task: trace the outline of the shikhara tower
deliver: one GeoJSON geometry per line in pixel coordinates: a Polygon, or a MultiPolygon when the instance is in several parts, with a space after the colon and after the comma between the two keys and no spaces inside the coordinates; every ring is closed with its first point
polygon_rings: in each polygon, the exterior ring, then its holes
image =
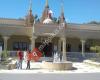
{"type": "Polygon", "coordinates": [[[32,0],[30,0],[29,8],[28,13],[25,20],[27,22],[25,22],[27,27],[32,27],[33,26],[34,18],[33,14],[32,13],[32,0]]]}

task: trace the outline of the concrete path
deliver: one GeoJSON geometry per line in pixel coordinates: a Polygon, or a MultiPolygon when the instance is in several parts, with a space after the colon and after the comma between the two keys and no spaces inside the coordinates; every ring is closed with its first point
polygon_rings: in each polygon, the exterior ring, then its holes
{"type": "Polygon", "coordinates": [[[23,70],[19,70],[15,69],[11,70],[7,70],[1,69],[0,72],[0,80],[100,80],[100,68],[95,67],[87,65],[83,63],[73,63],[73,65],[76,69],[75,70],[63,71],[56,71],[40,69],[41,65],[41,64],[40,62],[36,63],[31,63],[31,66],[32,70],[28,70],[24,69],[26,68],[26,64],[24,61],[23,66],[23,70]]]}
{"type": "Polygon", "coordinates": [[[24,74],[2,74],[1,72],[0,76],[0,80],[100,80],[100,73],[74,73],[76,74],[68,73],[58,74],[52,73],[54,74],[46,73],[47,74],[42,73],[38,73],[24,74]]]}

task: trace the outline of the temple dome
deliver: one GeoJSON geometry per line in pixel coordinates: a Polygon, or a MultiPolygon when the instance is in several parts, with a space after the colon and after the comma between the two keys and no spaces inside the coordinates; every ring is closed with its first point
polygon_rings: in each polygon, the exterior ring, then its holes
{"type": "Polygon", "coordinates": [[[52,19],[48,18],[46,18],[43,22],[43,24],[49,24],[53,23],[52,19]]]}

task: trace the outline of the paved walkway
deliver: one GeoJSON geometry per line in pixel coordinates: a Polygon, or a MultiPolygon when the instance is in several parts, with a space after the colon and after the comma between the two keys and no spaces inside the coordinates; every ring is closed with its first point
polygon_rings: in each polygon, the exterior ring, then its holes
{"type": "Polygon", "coordinates": [[[38,62],[34,63],[36,62],[31,62],[31,69],[30,70],[26,70],[26,64],[27,63],[23,62],[23,68],[21,71],[20,69],[18,70],[19,69],[7,70],[2,69],[1,68],[0,73],[61,73],[59,74],[64,73],[100,73],[100,68],[95,68],[97,67],[87,65],[83,63],[77,63],[79,62],[75,63],[74,61],[73,66],[73,67],[77,68],[75,70],[71,70],[61,71],[49,70],[41,69],[41,62],[38,62]]]}
{"type": "Polygon", "coordinates": [[[31,70],[26,70],[26,64],[24,61],[23,65],[23,69],[21,70],[14,69],[12,70],[3,70],[5,69],[0,70],[0,80],[100,80],[100,68],[98,68],[84,64],[85,63],[75,63],[74,61],[73,66],[78,69],[75,70],[61,71],[48,70],[40,69],[41,65],[41,63],[39,62],[35,63],[31,62],[31,70]]]}
{"type": "Polygon", "coordinates": [[[58,74],[59,73],[53,74],[49,74],[45,73],[47,74],[43,73],[33,73],[27,74],[29,73],[24,74],[20,74],[14,73],[16,74],[12,74],[4,73],[6,74],[1,73],[0,76],[0,80],[100,80],[100,73],[83,73],[79,74],[81,73],[74,74],[70,73],[58,74]]]}

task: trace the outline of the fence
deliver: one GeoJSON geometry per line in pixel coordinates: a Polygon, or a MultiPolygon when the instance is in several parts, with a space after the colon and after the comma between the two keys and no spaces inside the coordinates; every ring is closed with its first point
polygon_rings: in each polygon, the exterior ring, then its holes
{"type": "Polygon", "coordinates": [[[77,61],[83,61],[85,59],[99,59],[100,57],[100,53],[84,53],[84,57],[83,54],[80,52],[67,52],[66,56],[67,54],[67,58],[68,60],[77,61]]]}
{"type": "MultiPolygon", "coordinates": [[[[100,53],[84,53],[84,57],[81,52],[68,52],[66,53],[67,59],[67,60],[76,61],[83,61],[84,59],[97,58],[99,59],[100,57],[100,53]]],[[[9,56],[12,57],[16,57],[17,55],[17,51],[8,51],[9,56]]],[[[23,50],[22,52],[24,52],[23,50]]],[[[53,58],[52,56],[51,58],[53,58]]],[[[46,56],[46,58],[47,58],[47,57],[46,56]]],[[[49,57],[48,56],[48,58],[49,58],[49,57]]]]}

